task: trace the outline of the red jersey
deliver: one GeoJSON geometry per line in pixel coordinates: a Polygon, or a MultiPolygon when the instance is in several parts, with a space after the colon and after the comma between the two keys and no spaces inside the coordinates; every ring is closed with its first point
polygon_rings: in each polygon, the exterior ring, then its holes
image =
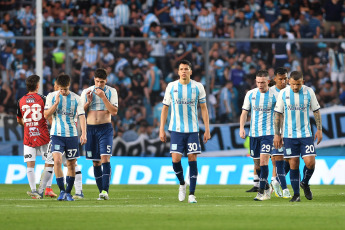
{"type": "Polygon", "coordinates": [[[49,143],[50,139],[48,128],[47,121],[44,117],[45,96],[35,93],[31,94],[26,94],[18,101],[17,106],[17,118],[22,118],[24,123],[24,139],[23,144],[32,147],[36,147],[44,145],[49,143]]]}

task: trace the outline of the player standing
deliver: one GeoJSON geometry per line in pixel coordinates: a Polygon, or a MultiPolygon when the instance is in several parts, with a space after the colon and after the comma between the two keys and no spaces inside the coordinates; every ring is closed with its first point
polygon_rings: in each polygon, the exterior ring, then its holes
{"type": "Polygon", "coordinates": [[[275,109],[276,115],[274,121],[275,131],[274,142],[274,146],[278,149],[282,147],[282,141],[284,140],[285,151],[285,156],[288,160],[290,165],[290,179],[294,194],[290,202],[300,202],[300,192],[299,185],[304,191],[305,196],[309,201],[313,198],[311,190],[310,191],[309,181],[314,171],[315,165],[315,159],[316,153],[315,151],[314,140],[317,140],[318,145],[322,139],[322,126],[320,110],[320,106],[313,90],[303,84],[303,76],[301,72],[293,71],[290,75],[289,86],[282,90],[279,94],[275,109]],[[314,139],[313,140],[311,129],[309,113],[310,108],[313,112],[317,128],[314,139]],[[303,180],[300,183],[299,164],[299,157],[301,156],[305,163],[303,180]]]}
{"type": "MultiPolygon", "coordinates": [[[[43,160],[46,160],[44,171],[52,171],[53,162],[46,159],[49,140],[50,140],[49,135],[47,121],[44,117],[43,113],[44,111],[44,106],[46,98],[38,93],[40,77],[36,75],[31,75],[26,80],[26,85],[28,93],[21,98],[19,100],[17,104],[17,122],[24,127],[24,160],[27,164],[27,175],[31,191],[26,193],[34,199],[41,199],[44,194],[39,194],[36,190],[36,183],[34,170],[35,166],[36,157],[40,152],[43,160]]],[[[48,181],[52,175],[50,174],[44,174],[44,179],[48,181]]]]}
{"type": "Polygon", "coordinates": [[[205,127],[205,131],[203,140],[205,144],[210,139],[209,118],[206,102],[206,94],[203,85],[200,83],[190,79],[192,72],[192,65],[188,60],[183,60],[179,63],[178,70],[179,80],[169,83],[166,89],[163,101],[163,107],[161,115],[160,134],[161,141],[166,142],[166,135],[164,129],[168,114],[169,106],[172,106],[169,130],[171,132],[170,151],[172,156],[173,168],[180,183],[179,192],[179,200],[184,201],[186,193],[186,185],[183,174],[183,169],[181,163],[182,155],[186,152],[188,156],[188,161],[190,168],[190,185],[188,203],[197,203],[195,195],[194,196],[198,172],[197,165],[197,154],[201,153],[199,138],[198,111],[197,108],[198,103],[200,104],[201,112],[205,127]]]}
{"type": "Polygon", "coordinates": [[[81,98],[87,117],[87,135],[88,141],[85,147],[87,159],[93,160],[94,174],[97,186],[99,190],[99,200],[108,200],[109,198],[108,193],[111,174],[110,158],[112,154],[113,134],[113,128],[111,122],[111,116],[116,116],[118,109],[118,97],[116,89],[106,85],[107,81],[107,73],[105,69],[98,68],[95,72],[94,81],[96,84],[82,91],[81,98]]]}
{"type": "Polygon", "coordinates": [[[258,193],[254,200],[267,200],[271,198],[271,189],[267,182],[268,174],[268,164],[270,155],[272,151],[274,134],[273,127],[273,121],[274,107],[276,102],[276,98],[274,90],[268,86],[269,82],[269,76],[267,70],[259,70],[256,75],[256,80],[257,88],[248,91],[245,97],[242,109],[242,113],[240,119],[240,137],[244,139],[246,135],[244,127],[249,111],[252,111],[249,134],[250,138],[250,154],[254,161],[254,165],[258,175],[260,175],[260,185],[258,193]]]}
{"type": "MultiPolygon", "coordinates": [[[[280,149],[273,149],[271,159],[273,167],[271,184],[276,196],[279,197],[287,198],[291,198],[290,192],[289,191],[287,187],[284,169],[284,151],[285,151],[284,147],[280,149]],[[280,189],[280,185],[282,187],[283,191],[280,189]]],[[[276,96],[276,98],[278,98],[279,92],[286,87],[286,85],[288,73],[286,69],[281,67],[276,69],[274,75],[275,73],[274,79],[275,85],[271,87],[274,91],[276,96]]]]}
{"type": "Polygon", "coordinates": [[[79,149],[78,134],[75,119],[77,115],[79,116],[82,133],[81,132],[80,142],[82,145],[86,143],[86,126],[85,113],[82,105],[80,102],[80,97],[76,94],[69,91],[70,83],[70,77],[65,74],[60,74],[56,80],[59,90],[48,94],[44,114],[45,118],[48,119],[52,116],[52,126],[50,131],[51,137],[51,152],[53,156],[55,165],[54,169],[57,183],[60,189],[60,194],[57,200],[62,201],[62,200],[75,201],[70,194],[75,180],[75,166],[76,160],[79,156],[79,149]],[[62,155],[66,154],[68,173],[67,171],[66,181],[67,185],[65,190],[63,171],[62,173],[62,155]]]}

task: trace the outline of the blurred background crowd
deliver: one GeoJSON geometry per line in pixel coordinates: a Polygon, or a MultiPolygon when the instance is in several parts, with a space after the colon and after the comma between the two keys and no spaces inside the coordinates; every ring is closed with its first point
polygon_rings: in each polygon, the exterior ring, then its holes
{"type": "MultiPolygon", "coordinates": [[[[116,136],[120,135],[127,141],[135,140],[142,132],[153,138],[157,137],[164,92],[168,82],[178,79],[176,63],[185,58],[193,63],[193,79],[209,85],[208,102],[211,123],[238,122],[245,93],[255,87],[255,72],[260,69],[267,69],[272,78],[276,67],[284,67],[290,72],[296,70],[303,71],[306,85],[314,89],[322,107],[345,103],[345,64],[344,60],[345,44],[345,2],[338,0],[250,0],[244,1],[216,0],[85,0],[48,1],[43,0],[43,38],[57,38],[44,40],[43,83],[45,96],[52,91],[55,78],[60,72],[68,72],[72,78],[71,91],[80,94],[83,89],[93,84],[93,76],[96,68],[105,68],[108,72],[108,84],[117,89],[119,98],[119,113],[113,120],[116,136]],[[209,39],[210,45],[206,46],[203,38],[209,39]],[[136,40],[131,38],[143,37],[148,40],[136,40]],[[244,41],[253,38],[256,42],[244,41]],[[270,39],[275,38],[274,43],[270,39]]],[[[36,18],[35,13],[35,1],[24,1],[6,0],[0,2],[0,67],[1,71],[0,86],[0,113],[16,114],[16,101],[26,93],[25,80],[27,76],[35,73],[35,40],[28,38],[35,35],[36,18]],[[20,35],[21,38],[6,38],[20,35]]]]}

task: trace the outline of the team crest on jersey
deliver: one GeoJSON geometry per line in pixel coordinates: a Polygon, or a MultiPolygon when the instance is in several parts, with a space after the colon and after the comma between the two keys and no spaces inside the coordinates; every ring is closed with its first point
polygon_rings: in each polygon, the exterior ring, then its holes
{"type": "Polygon", "coordinates": [[[195,94],[196,92],[196,88],[192,88],[191,91],[192,89],[192,94],[195,94]]]}
{"type": "Polygon", "coordinates": [[[257,98],[253,97],[252,96],[252,100],[255,100],[257,98]]]}
{"type": "Polygon", "coordinates": [[[60,145],[55,145],[54,148],[56,150],[60,150],[60,145]]]}
{"type": "Polygon", "coordinates": [[[91,151],[87,151],[87,157],[92,157],[92,152],[91,151]]]}
{"type": "Polygon", "coordinates": [[[177,150],[177,144],[172,144],[172,148],[171,146],[172,150],[177,150]]]}
{"type": "Polygon", "coordinates": [[[291,97],[287,96],[286,95],[286,99],[289,99],[291,97]]]}
{"type": "Polygon", "coordinates": [[[26,101],[27,104],[31,103],[35,103],[35,98],[27,98],[26,101]]]}
{"type": "Polygon", "coordinates": [[[292,148],[288,148],[287,150],[286,148],[286,153],[287,155],[291,155],[292,154],[291,149],[292,148]]]}

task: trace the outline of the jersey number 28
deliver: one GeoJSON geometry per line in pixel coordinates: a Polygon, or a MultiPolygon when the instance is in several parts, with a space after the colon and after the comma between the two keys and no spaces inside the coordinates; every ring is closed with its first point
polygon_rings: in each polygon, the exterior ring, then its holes
{"type": "Polygon", "coordinates": [[[22,107],[22,111],[24,111],[23,120],[25,122],[38,121],[42,118],[41,107],[39,104],[34,104],[30,107],[29,105],[23,105],[22,107]],[[27,116],[30,114],[30,113],[31,111],[31,118],[27,116]]]}

